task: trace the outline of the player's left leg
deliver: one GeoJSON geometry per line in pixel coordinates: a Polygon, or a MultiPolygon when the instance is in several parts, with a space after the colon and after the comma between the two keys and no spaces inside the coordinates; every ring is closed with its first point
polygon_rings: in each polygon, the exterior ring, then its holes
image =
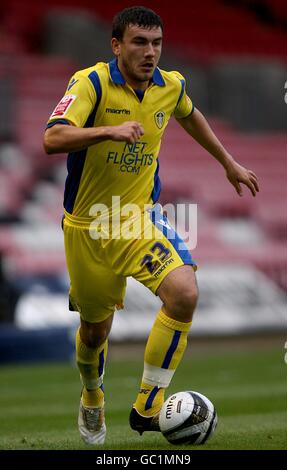
{"type": "Polygon", "coordinates": [[[191,266],[182,266],[170,272],[164,279],[157,292],[164,304],[158,313],[152,328],[146,345],[144,359],[144,369],[140,389],[130,417],[131,426],[140,432],[147,430],[158,430],[157,417],[164,401],[164,392],[169,385],[176,370],[182,359],[187,343],[187,338],[191,325],[192,316],[197,302],[197,288],[194,271],[191,266]]]}
{"type": "MultiPolygon", "coordinates": [[[[198,293],[194,271],[196,267],[186,246],[170,225],[164,215],[155,208],[156,214],[152,210],[149,220],[155,230],[151,239],[141,239],[132,246],[131,253],[127,253],[125,261],[132,271],[133,276],[161,298],[163,305],[156,318],[150,333],[145,350],[143,374],[139,392],[130,416],[130,423],[132,428],[142,432],[146,430],[159,430],[157,419],[159,411],[164,401],[164,392],[169,385],[176,369],[182,358],[187,342],[187,337],[191,324],[192,316],[196,305],[198,293]]],[[[145,220],[147,229],[149,222],[145,220]]]]}

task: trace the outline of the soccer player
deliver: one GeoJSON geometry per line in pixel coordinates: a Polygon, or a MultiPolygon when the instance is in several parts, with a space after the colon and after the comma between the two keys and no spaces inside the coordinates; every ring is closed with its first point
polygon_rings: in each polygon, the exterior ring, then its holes
{"type": "Polygon", "coordinates": [[[145,349],[143,373],[139,390],[130,414],[130,426],[141,434],[145,431],[159,430],[158,415],[164,401],[164,394],[183,356],[198,295],[195,273],[196,266],[189,252],[161,212],[161,206],[156,203],[160,194],[159,166],[158,157],[162,136],[171,116],[223,166],[228,180],[235,188],[238,194],[242,194],[241,183],[246,184],[254,197],[259,189],[256,175],[236,162],[224,148],[212,131],[204,117],[186,94],[184,77],[179,72],[162,70],[157,67],[162,50],[163,28],[161,18],[150,9],[135,6],[119,12],[114,18],[111,45],[115,58],[109,63],[100,62],[87,69],[78,71],[71,79],[64,96],[50,116],[44,138],[44,148],[48,154],[68,152],[68,174],[65,188],[63,225],[67,265],[71,281],[69,297],[71,309],[80,312],[80,327],[76,335],[76,358],[83,386],[80,402],[78,423],[81,436],[87,444],[104,444],[106,429],[104,415],[104,392],[103,381],[109,334],[115,309],[123,307],[126,278],[132,276],[142,283],[161,299],[162,306],[155,319],[145,349]],[[123,236],[121,229],[129,220],[128,212],[121,209],[129,204],[139,209],[132,222],[142,222],[133,237],[123,236]],[[152,237],[145,237],[146,230],[153,227],[152,237]],[[117,222],[111,226],[110,221],[114,216],[117,222]]]}

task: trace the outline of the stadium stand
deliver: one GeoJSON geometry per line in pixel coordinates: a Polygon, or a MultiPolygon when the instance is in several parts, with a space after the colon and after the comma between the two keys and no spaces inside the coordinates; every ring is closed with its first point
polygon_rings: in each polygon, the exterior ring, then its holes
{"type": "MultiPolygon", "coordinates": [[[[287,314],[285,306],[286,298],[280,289],[266,276],[247,266],[234,266],[227,264],[221,266],[215,265],[204,266],[197,275],[202,291],[202,295],[198,306],[199,314],[195,316],[192,334],[198,336],[212,336],[220,334],[240,334],[254,332],[277,332],[286,327],[287,314]]],[[[47,328],[59,328],[68,327],[72,338],[79,323],[78,315],[68,312],[66,305],[66,298],[62,293],[52,294],[44,291],[40,293],[34,292],[26,292],[18,303],[15,321],[18,327],[25,331],[43,331],[47,328]]],[[[152,294],[142,285],[131,278],[128,279],[126,303],[124,311],[118,311],[115,317],[111,337],[113,341],[140,340],[145,339],[154,321],[154,312],[160,308],[160,300],[152,294]]]]}
{"type": "MultiPolygon", "coordinates": [[[[184,55],[192,60],[196,58],[200,61],[211,60],[216,56],[245,55],[253,55],[265,57],[271,56],[286,59],[287,41],[286,34],[275,28],[269,27],[257,21],[252,12],[243,10],[226,2],[218,0],[209,0],[202,2],[183,0],[180,5],[181,11],[185,13],[179,16],[174,14],[174,6],[171,2],[162,5],[158,2],[146,1],[145,5],[158,10],[163,18],[165,26],[165,36],[168,43],[173,43],[184,55]]],[[[113,16],[115,11],[126,6],[126,1],[112,1],[97,5],[96,12],[109,22],[113,16]]],[[[286,4],[281,6],[283,11],[284,6],[286,11],[286,4]]]]}
{"type": "MultiPolygon", "coordinates": [[[[235,54],[237,56],[242,54],[278,57],[286,60],[287,42],[286,33],[275,27],[267,26],[258,21],[251,10],[239,8],[240,3],[234,4],[220,0],[207,0],[203,3],[187,0],[181,0],[181,10],[185,13],[179,16],[174,14],[174,4],[146,0],[145,5],[157,10],[163,18],[165,25],[165,36],[168,43],[172,43],[181,50],[185,57],[195,58],[195,55],[200,61],[211,59],[215,56],[235,54]]],[[[2,9],[3,22],[6,32],[12,36],[20,39],[27,49],[32,50],[39,49],[43,39],[41,35],[45,16],[54,7],[69,10],[73,9],[79,12],[85,10],[110,23],[116,11],[133,4],[122,0],[97,3],[86,0],[81,0],[81,5],[75,0],[50,0],[49,4],[41,4],[35,0],[31,0],[24,3],[20,0],[10,0],[2,9]]],[[[276,18],[286,18],[286,2],[282,0],[269,0],[266,2],[276,18]]]]}
{"type": "Polygon", "coordinates": [[[229,3],[232,4],[239,3],[250,11],[256,14],[258,18],[267,23],[287,28],[287,6],[285,0],[239,0],[239,2],[234,0],[229,0],[229,3]]]}

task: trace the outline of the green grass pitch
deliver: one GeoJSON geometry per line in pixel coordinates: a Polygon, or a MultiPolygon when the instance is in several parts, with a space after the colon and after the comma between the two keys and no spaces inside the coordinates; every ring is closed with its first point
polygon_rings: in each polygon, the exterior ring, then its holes
{"type": "MultiPolygon", "coordinates": [[[[168,390],[166,397],[173,392],[188,389],[199,391],[211,399],[217,409],[219,421],[217,429],[211,440],[203,446],[178,447],[170,445],[160,433],[146,433],[141,437],[129,428],[128,421],[129,412],[137,391],[142,370],[142,354],[137,354],[137,349],[128,351],[129,360],[124,354],[118,354],[118,346],[112,344],[105,377],[107,436],[105,445],[98,447],[105,450],[156,449],[160,450],[191,449],[251,449],[255,450],[274,449],[287,449],[287,365],[284,361],[284,340],[268,348],[254,348],[246,346],[241,348],[228,347],[221,350],[213,343],[200,350],[195,346],[189,348],[168,390]]],[[[0,366],[0,450],[29,449],[64,450],[87,449],[77,433],[77,417],[80,389],[78,374],[74,364],[48,364],[17,366],[0,366]]]]}

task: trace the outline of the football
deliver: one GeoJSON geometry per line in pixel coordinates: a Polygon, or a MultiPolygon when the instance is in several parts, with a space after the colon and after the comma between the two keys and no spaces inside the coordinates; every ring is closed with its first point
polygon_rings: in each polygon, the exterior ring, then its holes
{"type": "Polygon", "coordinates": [[[203,444],[211,437],[215,430],[217,423],[217,414],[214,406],[208,398],[199,392],[193,391],[181,391],[170,396],[164,403],[159,416],[159,424],[161,432],[170,443],[178,445],[199,444],[203,444]]]}

